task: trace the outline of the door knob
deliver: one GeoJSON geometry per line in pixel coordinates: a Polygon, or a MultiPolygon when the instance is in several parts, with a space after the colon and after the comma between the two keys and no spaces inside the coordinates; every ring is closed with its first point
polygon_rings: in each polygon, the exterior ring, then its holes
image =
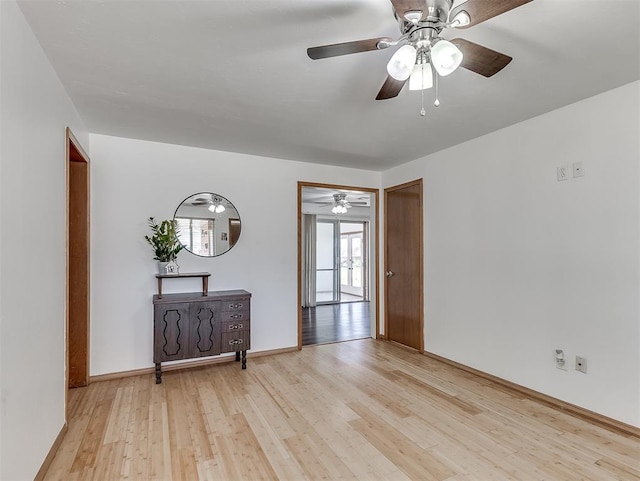
{"type": "Polygon", "coordinates": [[[391,277],[395,274],[391,271],[387,271],[386,274],[387,277],[391,277]]]}

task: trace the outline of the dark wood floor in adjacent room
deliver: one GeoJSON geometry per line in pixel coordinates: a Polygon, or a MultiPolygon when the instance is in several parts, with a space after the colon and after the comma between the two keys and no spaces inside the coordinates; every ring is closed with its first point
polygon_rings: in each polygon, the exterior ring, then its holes
{"type": "Polygon", "coordinates": [[[302,317],[302,329],[303,345],[311,345],[359,339],[371,337],[369,301],[324,305],[308,308],[303,308],[302,317]]]}

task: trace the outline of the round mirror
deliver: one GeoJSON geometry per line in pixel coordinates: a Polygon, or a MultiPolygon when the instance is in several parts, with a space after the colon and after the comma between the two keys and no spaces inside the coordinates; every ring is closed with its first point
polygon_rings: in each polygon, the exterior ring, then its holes
{"type": "Polygon", "coordinates": [[[213,257],[223,254],[229,250],[237,243],[241,230],[241,223],[239,213],[230,201],[218,194],[207,192],[201,192],[188,197],[177,207],[174,216],[179,229],[178,237],[185,249],[196,255],[206,257],[213,257]]]}

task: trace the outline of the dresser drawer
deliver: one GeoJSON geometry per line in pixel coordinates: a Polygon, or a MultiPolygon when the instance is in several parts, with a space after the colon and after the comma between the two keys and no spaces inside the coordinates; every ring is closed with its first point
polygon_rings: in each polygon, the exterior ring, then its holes
{"type": "Polygon", "coordinates": [[[250,322],[247,318],[247,320],[238,320],[222,322],[221,325],[221,333],[244,331],[250,331],[250,322]]]}
{"type": "Polygon", "coordinates": [[[224,300],[220,302],[220,309],[222,313],[230,312],[243,311],[249,311],[250,307],[250,298],[240,298],[234,299],[224,300]]]}
{"type": "Polygon", "coordinates": [[[221,335],[221,352],[227,352],[244,351],[250,349],[250,331],[238,331],[236,332],[223,332],[221,335]]]}
{"type": "Polygon", "coordinates": [[[246,310],[228,311],[224,312],[220,312],[219,316],[222,323],[228,322],[239,321],[249,321],[250,317],[250,312],[248,309],[246,310]]]}

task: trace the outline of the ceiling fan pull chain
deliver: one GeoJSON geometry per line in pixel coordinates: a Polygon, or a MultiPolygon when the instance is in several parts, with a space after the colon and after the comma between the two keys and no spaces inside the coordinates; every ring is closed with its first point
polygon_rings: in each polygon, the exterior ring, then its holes
{"type": "Polygon", "coordinates": [[[435,97],[434,106],[438,107],[440,104],[440,102],[438,98],[439,96],[439,84],[438,77],[439,77],[435,69],[433,69],[434,80],[435,88],[435,97]]]}
{"type": "Polygon", "coordinates": [[[426,111],[424,107],[424,89],[421,89],[421,105],[422,107],[420,111],[420,115],[424,117],[426,115],[426,111]]]}

